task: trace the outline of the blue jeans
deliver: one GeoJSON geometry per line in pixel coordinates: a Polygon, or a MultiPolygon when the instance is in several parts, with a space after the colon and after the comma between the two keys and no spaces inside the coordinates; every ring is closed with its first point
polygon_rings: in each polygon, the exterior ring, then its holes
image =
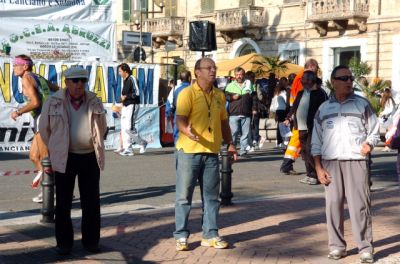
{"type": "Polygon", "coordinates": [[[176,185],[175,218],[175,226],[176,230],[173,234],[176,239],[189,236],[188,223],[189,214],[191,209],[192,199],[195,186],[197,181],[199,181],[203,205],[202,227],[203,233],[203,238],[209,239],[218,235],[217,219],[220,205],[219,196],[220,183],[218,154],[204,153],[187,154],[180,150],[176,153],[177,162],[176,185]]]}
{"type": "Polygon", "coordinates": [[[245,154],[247,152],[246,149],[249,145],[249,135],[251,119],[250,117],[238,116],[230,116],[229,119],[229,123],[231,130],[232,134],[232,138],[234,141],[235,146],[236,144],[236,139],[239,132],[240,131],[241,131],[240,144],[240,148],[239,155],[245,154]]]}

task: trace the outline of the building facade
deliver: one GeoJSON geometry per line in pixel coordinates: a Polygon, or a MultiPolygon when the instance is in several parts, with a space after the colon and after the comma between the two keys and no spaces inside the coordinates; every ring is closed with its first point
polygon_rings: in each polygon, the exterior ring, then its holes
{"type": "Polygon", "coordinates": [[[379,78],[392,81],[393,88],[400,91],[400,30],[399,26],[400,16],[397,11],[400,7],[400,1],[392,0],[228,0],[147,0],[142,0],[142,11],[136,12],[139,1],[123,0],[119,6],[117,24],[118,56],[119,60],[131,60],[134,47],[122,45],[122,31],[139,31],[152,33],[152,47],[144,47],[147,57],[146,62],[159,63],[173,63],[176,59],[183,60],[188,67],[192,67],[195,61],[202,56],[201,52],[189,50],[189,25],[191,21],[207,20],[215,23],[217,50],[204,53],[218,62],[254,52],[269,56],[278,55],[302,66],[307,58],[314,58],[320,63],[323,80],[328,79],[331,71],[336,65],[345,64],[354,56],[367,63],[373,68],[368,78],[379,78]]]}

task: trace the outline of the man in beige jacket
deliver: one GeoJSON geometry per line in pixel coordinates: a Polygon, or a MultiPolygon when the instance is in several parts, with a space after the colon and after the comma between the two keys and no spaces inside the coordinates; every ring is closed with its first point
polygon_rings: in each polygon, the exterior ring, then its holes
{"type": "Polygon", "coordinates": [[[70,214],[76,175],[78,177],[82,214],[82,243],[85,250],[93,253],[99,251],[100,227],[100,203],[99,192],[100,170],[104,169],[104,137],[107,127],[105,113],[102,102],[97,98],[95,93],[84,90],[88,80],[88,73],[85,69],[78,67],[73,67],[64,72],[66,88],[59,91],[46,101],[43,107],[39,125],[39,131],[49,150],[49,155],[55,175],[56,191],[56,212],[55,227],[58,253],[62,255],[70,254],[73,244],[73,228],[70,214]]]}

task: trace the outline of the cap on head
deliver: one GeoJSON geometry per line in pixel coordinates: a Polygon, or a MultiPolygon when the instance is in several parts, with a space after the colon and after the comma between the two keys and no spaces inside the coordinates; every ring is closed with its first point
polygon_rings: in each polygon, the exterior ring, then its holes
{"type": "Polygon", "coordinates": [[[88,78],[88,71],[85,69],[81,67],[72,67],[68,69],[64,72],[64,75],[66,79],[81,78],[88,78]]]}

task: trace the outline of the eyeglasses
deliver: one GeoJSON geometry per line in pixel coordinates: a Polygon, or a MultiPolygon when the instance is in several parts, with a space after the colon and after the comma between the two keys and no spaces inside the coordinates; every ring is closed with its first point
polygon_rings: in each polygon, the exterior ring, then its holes
{"type": "Polygon", "coordinates": [[[85,83],[87,82],[87,78],[71,78],[67,80],[70,80],[74,83],[76,84],[77,83],[80,81],[80,82],[85,83]]]}
{"type": "Polygon", "coordinates": [[[334,77],[333,79],[338,80],[345,82],[349,80],[350,79],[352,81],[354,81],[354,76],[336,76],[338,77],[334,77]]]}
{"type": "Polygon", "coordinates": [[[197,69],[205,69],[209,71],[213,70],[217,71],[218,68],[215,66],[210,66],[208,67],[200,67],[197,69]]]}

